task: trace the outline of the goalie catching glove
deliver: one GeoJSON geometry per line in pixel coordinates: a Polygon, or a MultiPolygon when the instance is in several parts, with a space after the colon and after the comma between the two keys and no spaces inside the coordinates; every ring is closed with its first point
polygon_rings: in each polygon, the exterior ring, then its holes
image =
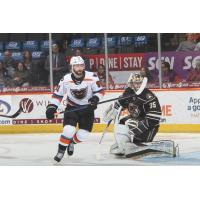
{"type": "Polygon", "coordinates": [[[111,120],[114,120],[118,113],[120,109],[119,110],[120,106],[120,105],[118,101],[115,102],[108,107],[105,112],[103,116],[103,121],[107,123],[108,122],[111,120]]]}
{"type": "Polygon", "coordinates": [[[46,118],[49,119],[54,119],[54,116],[57,111],[58,106],[57,106],[53,104],[49,104],[46,108],[46,118]]]}

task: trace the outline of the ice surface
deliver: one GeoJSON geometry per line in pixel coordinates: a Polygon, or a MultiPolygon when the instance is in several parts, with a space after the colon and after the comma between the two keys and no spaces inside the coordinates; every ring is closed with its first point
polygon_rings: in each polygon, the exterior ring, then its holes
{"type": "Polygon", "coordinates": [[[62,165],[66,166],[71,165],[87,165],[91,166],[96,165],[101,166],[99,165],[116,166],[123,165],[128,166],[143,165],[200,165],[200,134],[188,134],[184,133],[170,134],[160,134],[154,139],[170,139],[175,141],[179,145],[180,151],[180,156],[175,158],[169,157],[144,157],[138,160],[123,158],[117,158],[114,156],[109,154],[109,149],[114,140],[113,139],[113,135],[111,133],[107,133],[104,138],[100,146],[98,143],[102,134],[91,134],[87,142],[81,143],[76,145],[74,155],[69,158],[66,154],[61,163],[55,163],[53,159],[57,151],[58,142],[60,134],[48,134],[43,133],[39,134],[0,134],[0,166],[47,166],[62,165]]]}

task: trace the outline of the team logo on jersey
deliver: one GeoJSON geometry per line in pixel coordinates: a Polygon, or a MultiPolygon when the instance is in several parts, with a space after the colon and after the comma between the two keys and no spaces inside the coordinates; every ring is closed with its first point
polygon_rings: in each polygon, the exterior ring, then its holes
{"type": "Polygon", "coordinates": [[[147,99],[150,100],[148,99],[153,99],[153,95],[151,93],[147,93],[146,96],[147,99]]]}
{"type": "Polygon", "coordinates": [[[138,118],[138,117],[140,113],[140,109],[139,111],[138,106],[133,103],[129,103],[128,108],[128,110],[130,114],[133,118],[138,118]]]}
{"type": "Polygon", "coordinates": [[[84,99],[82,98],[86,97],[88,89],[88,87],[80,89],[70,89],[70,91],[73,97],[77,99],[84,99]]]}
{"type": "Polygon", "coordinates": [[[132,102],[133,100],[135,102],[137,99],[136,95],[135,97],[134,95],[132,98],[132,102]]]}

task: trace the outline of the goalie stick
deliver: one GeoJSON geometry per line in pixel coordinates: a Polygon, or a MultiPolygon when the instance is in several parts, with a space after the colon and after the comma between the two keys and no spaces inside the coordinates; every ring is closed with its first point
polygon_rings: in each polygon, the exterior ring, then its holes
{"type": "MultiPolygon", "coordinates": [[[[145,77],[144,77],[143,81],[138,91],[136,91],[136,95],[138,95],[140,95],[146,86],[147,84],[148,79],[145,77]]],[[[105,134],[106,133],[109,126],[112,121],[111,119],[107,124],[106,128],[105,129],[102,134],[102,136],[99,143],[100,145],[102,141],[105,134]]],[[[116,116],[115,120],[115,122],[117,118],[118,119],[122,108],[120,108],[118,112],[118,116],[116,116]]],[[[132,72],[128,80],[129,83],[132,76],[132,72]]],[[[124,97],[124,99],[132,97],[132,96],[126,96],[128,97],[124,97]]],[[[122,97],[120,98],[119,96],[118,100],[123,99],[122,97]]],[[[100,101],[99,105],[101,103],[100,101]]],[[[135,96],[134,94],[133,97],[134,96],[135,96]]]]}
{"type": "Polygon", "coordinates": [[[102,141],[104,137],[104,136],[108,129],[110,124],[111,124],[112,120],[112,118],[107,124],[102,134],[101,138],[99,142],[100,145],[102,141]]]}
{"type": "MultiPolygon", "coordinates": [[[[136,95],[140,95],[146,86],[147,84],[148,79],[145,76],[144,79],[138,91],[136,91],[136,94],[131,95],[123,97],[119,97],[102,101],[97,104],[98,105],[109,102],[117,100],[124,100],[135,96],[136,95]]],[[[68,113],[81,110],[88,108],[88,106],[91,104],[85,104],[87,105],[79,106],[77,107],[72,109],[59,112],[55,113],[55,116],[60,115],[58,114],[68,113]]]]}
{"type": "Polygon", "coordinates": [[[102,135],[98,144],[96,156],[97,161],[98,160],[100,160],[102,156],[101,149],[101,143],[104,137],[106,132],[107,132],[108,129],[110,124],[111,124],[112,120],[112,118],[107,124],[102,134],[102,135]]]}

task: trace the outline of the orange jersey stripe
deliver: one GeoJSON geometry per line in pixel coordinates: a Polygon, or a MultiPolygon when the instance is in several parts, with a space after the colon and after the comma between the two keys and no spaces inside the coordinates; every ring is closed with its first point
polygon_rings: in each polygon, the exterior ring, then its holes
{"type": "MultiPolygon", "coordinates": [[[[93,81],[93,79],[83,79],[83,81],[93,81]]],[[[67,83],[74,83],[74,81],[72,79],[71,81],[67,81],[67,83]]]]}
{"type": "Polygon", "coordinates": [[[93,79],[85,79],[82,81],[93,81],[93,79]]]}
{"type": "Polygon", "coordinates": [[[70,140],[60,137],[60,142],[64,143],[65,144],[70,144],[70,140]]]}

